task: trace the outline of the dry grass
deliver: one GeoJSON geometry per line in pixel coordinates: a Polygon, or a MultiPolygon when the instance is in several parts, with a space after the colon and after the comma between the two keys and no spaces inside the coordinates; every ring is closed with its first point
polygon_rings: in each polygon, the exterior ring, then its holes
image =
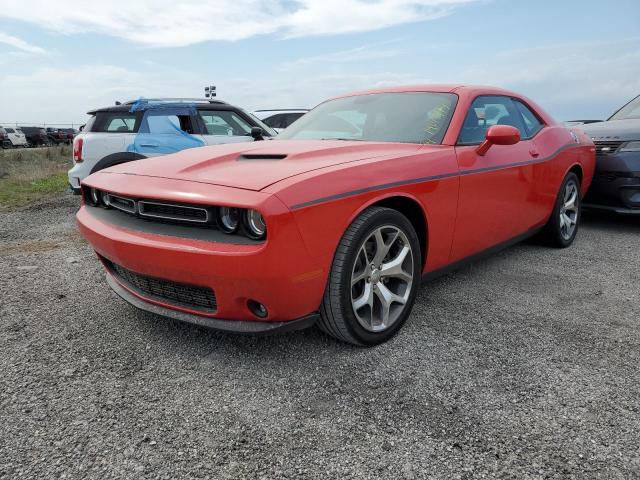
{"type": "Polygon", "coordinates": [[[0,242],[0,258],[24,254],[32,254],[45,253],[60,248],[72,246],[75,244],[83,244],[87,242],[80,234],[78,230],[74,228],[63,233],[56,238],[50,239],[37,239],[25,241],[0,242]]]}
{"type": "Polygon", "coordinates": [[[0,207],[4,208],[21,206],[31,203],[49,195],[62,192],[67,188],[67,181],[66,172],[71,166],[71,147],[67,145],[34,149],[0,150],[0,207]]]}

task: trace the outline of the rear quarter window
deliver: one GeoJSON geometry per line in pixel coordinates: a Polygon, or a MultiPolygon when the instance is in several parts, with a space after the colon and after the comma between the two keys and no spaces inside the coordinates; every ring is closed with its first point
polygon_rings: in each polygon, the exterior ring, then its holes
{"type": "Polygon", "coordinates": [[[86,131],[109,133],[136,133],[138,130],[141,117],[139,113],[132,113],[124,111],[125,112],[97,112],[92,124],[87,123],[86,131]]]}
{"type": "Polygon", "coordinates": [[[534,136],[543,128],[544,124],[539,120],[537,116],[530,108],[520,101],[514,98],[514,102],[518,111],[522,117],[527,134],[526,138],[530,138],[534,136]]]}

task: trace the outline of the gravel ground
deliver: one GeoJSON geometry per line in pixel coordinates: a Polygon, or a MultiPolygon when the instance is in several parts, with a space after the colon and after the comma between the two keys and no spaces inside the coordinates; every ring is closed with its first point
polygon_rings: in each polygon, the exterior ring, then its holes
{"type": "Polygon", "coordinates": [[[640,220],[587,216],[574,246],[567,250],[552,250],[525,243],[423,286],[409,322],[394,340],[374,349],[361,349],[338,343],[315,329],[278,336],[250,337],[222,334],[137,311],[110,292],[93,252],[75,232],[73,217],[78,198],[65,196],[29,209],[0,213],[0,478],[326,478],[446,478],[572,478],[621,479],[640,478],[640,220]]]}

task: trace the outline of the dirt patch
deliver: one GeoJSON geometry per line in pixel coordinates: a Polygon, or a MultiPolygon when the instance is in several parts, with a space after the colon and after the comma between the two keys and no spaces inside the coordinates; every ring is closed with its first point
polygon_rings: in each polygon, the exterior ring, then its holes
{"type": "Polygon", "coordinates": [[[28,240],[9,242],[4,242],[0,244],[0,257],[5,257],[23,254],[29,254],[46,252],[76,243],[84,243],[84,240],[77,230],[71,230],[64,233],[61,238],[51,239],[44,239],[28,240]]]}

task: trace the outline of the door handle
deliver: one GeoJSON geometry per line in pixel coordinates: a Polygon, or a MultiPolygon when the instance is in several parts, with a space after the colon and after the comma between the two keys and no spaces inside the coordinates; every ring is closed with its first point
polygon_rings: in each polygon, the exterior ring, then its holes
{"type": "Polygon", "coordinates": [[[154,148],[159,146],[156,144],[140,144],[141,147],[152,147],[154,148]]]}
{"type": "Polygon", "coordinates": [[[540,155],[538,151],[535,149],[530,149],[529,152],[532,157],[538,157],[540,155]]]}

